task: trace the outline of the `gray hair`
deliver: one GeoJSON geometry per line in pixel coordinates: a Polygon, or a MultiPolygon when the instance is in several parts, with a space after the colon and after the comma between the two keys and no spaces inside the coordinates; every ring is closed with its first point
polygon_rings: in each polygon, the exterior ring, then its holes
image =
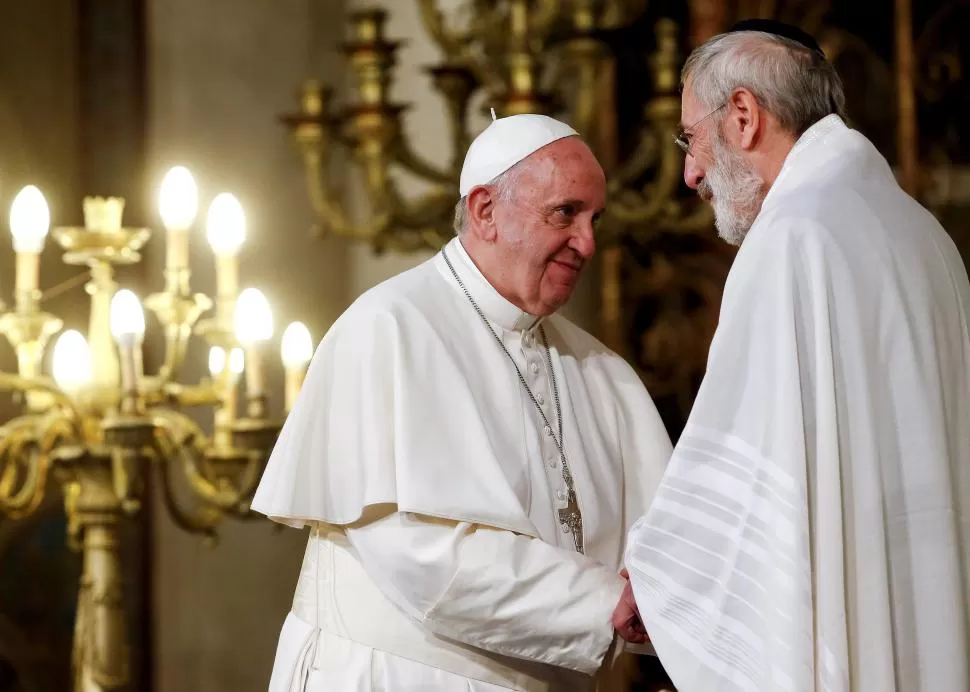
{"type": "MultiPolygon", "coordinates": [[[[485,186],[491,189],[498,199],[506,203],[513,201],[518,175],[522,168],[521,161],[489,181],[485,186]]],[[[456,234],[460,235],[467,230],[468,224],[467,195],[460,198],[455,206],[454,229],[456,234]]]]}
{"type": "Polygon", "coordinates": [[[772,34],[754,31],[740,31],[718,35],[693,51],[685,63],[681,77],[682,87],[689,79],[692,93],[706,109],[712,111],[724,105],[734,90],[740,87],[749,89],[764,108],[778,119],[781,126],[798,137],[814,123],[833,113],[845,118],[845,97],[842,83],[833,65],[821,55],[794,41],[772,34]]]}

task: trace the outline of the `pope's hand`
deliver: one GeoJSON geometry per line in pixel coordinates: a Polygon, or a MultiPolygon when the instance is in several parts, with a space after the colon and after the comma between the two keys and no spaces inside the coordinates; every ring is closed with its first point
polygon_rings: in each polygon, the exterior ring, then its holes
{"type": "Polygon", "coordinates": [[[649,638],[640,617],[633,593],[627,570],[623,569],[620,574],[627,582],[612,616],[612,623],[614,628],[624,640],[634,644],[641,644],[647,642],[649,638]]]}

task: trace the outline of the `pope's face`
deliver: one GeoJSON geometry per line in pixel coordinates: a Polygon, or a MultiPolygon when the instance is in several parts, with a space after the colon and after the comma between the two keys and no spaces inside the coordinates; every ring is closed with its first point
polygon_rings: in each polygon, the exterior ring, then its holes
{"type": "Polygon", "coordinates": [[[498,236],[496,246],[500,266],[496,267],[504,294],[521,308],[534,315],[543,316],[553,313],[566,303],[576,286],[583,268],[595,253],[594,227],[605,205],[606,186],[604,173],[590,149],[577,136],[555,141],[529,157],[517,174],[511,201],[496,204],[495,219],[498,236]]]}

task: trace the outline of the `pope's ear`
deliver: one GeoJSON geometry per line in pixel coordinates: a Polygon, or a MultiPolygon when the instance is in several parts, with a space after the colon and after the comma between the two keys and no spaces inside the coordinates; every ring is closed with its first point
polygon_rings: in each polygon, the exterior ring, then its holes
{"type": "Polygon", "coordinates": [[[485,186],[476,186],[468,193],[466,202],[468,215],[468,231],[476,235],[482,240],[492,242],[497,236],[497,228],[495,216],[496,205],[494,191],[485,186]]]}

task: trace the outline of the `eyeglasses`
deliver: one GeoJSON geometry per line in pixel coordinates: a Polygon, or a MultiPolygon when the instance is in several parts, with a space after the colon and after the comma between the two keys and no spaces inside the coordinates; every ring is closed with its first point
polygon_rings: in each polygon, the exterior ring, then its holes
{"type": "Polygon", "coordinates": [[[692,156],[691,145],[691,140],[692,136],[691,131],[701,123],[709,118],[724,108],[728,104],[723,104],[712,111],[682,131],[678,136],[674,138],[674,142],[687,156],[692,156]]]}

